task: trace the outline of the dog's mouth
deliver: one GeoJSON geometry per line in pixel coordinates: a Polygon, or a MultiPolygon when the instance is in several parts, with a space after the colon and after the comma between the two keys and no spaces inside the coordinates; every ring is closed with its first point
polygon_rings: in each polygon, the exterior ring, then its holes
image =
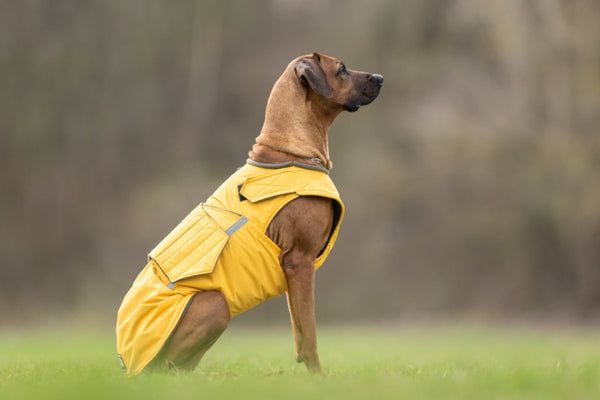
{"type": "Polygon", "coordinates": [[[350,112],[356,112],[361,106],[370,104],[372,102],[378,97],[381,86],[377,86],[376,88],[370,90],[363,93],[360,99],[344,104],[343,107],[344,110],[350,112]]]}
{"type": "Polygon", "coordinates": [[[357,112],[360,107],[360,105],[347,105],[346,103],[343,107],[345,111],[352,112],[357,112]]]}

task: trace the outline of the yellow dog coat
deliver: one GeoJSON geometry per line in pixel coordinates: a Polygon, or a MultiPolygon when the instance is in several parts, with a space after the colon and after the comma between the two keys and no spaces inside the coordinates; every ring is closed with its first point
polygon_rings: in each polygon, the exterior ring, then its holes
{"type": "Polygon", "coordinates": [[[205,203],[200,204],[168,235],[149,253],[149,261],[125,296],[118,313],[117,326],[117,347],[123,367],[130,374],[138,374],[156,356],[179,322],[195,293],[202,291],[221,291],[227,300],[231,316],[241,313],[274,296],[281,296],[287,289],[285,276],[279,262],[280,248],[264,234],[272,220],[286,204],[300,196],[319,196],[333,199],[336,206],[333,227],[328,241],[316,260],[315,269],[321,266],[334,244],[344,211],[338,192],[325,169],[304,164],[291,162],[273,165],[257,163],[250,160],[246,164],[226,180],[205,203]]]}

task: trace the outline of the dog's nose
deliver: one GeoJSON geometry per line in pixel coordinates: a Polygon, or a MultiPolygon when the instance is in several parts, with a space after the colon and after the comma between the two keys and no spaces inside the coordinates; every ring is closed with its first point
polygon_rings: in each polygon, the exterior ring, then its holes
{"type": "Polygon", "coordinates": [[[371,74],[368,79],[379,85],[381,85],[383,82],[383,76],[378,74],[371,74]]]}

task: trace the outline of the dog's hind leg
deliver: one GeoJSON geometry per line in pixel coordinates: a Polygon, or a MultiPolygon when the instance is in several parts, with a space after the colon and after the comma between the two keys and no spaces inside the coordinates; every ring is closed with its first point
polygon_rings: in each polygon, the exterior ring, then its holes
{"type": "Polygon", "coordinates": [[[229,308],[224,295],[216,290],[197,293],[193,298],[190,305],[173,333],[159,354],[150,364],[151,368],[165,369],[170,368],[178,370],[193,370],[209,348],[216,342],[228,325],[230,319],[229,308]]]}

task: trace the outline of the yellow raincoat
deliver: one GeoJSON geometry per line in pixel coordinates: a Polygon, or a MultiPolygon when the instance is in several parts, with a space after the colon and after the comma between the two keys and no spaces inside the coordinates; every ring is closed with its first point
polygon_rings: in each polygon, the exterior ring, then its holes
{"type": "Polygon", "coordinates": [[[264,234],[272,220],[286,204],[300,196],[319,196],[333,199],[336,205],[334,223],[328,242],[316,260],[315,269],[321,266],[334,244],[344,211],[338,192],[325,169],[299,163],[287,163],[271,165],[249,161],[225,181],[207,201],[198,206],[168,235],[149,253],[149,261],[125,296],[118,313],[117,328],[117,347],[123,367],[130,375],[138,374],[159,352],[185,312],[194,294],[201,291],[221,291],[227,300],[231,316],[241,313],[272,297],[282,295],[287,289],[284,272],[279,264],[280,248],[264,234]]]}

